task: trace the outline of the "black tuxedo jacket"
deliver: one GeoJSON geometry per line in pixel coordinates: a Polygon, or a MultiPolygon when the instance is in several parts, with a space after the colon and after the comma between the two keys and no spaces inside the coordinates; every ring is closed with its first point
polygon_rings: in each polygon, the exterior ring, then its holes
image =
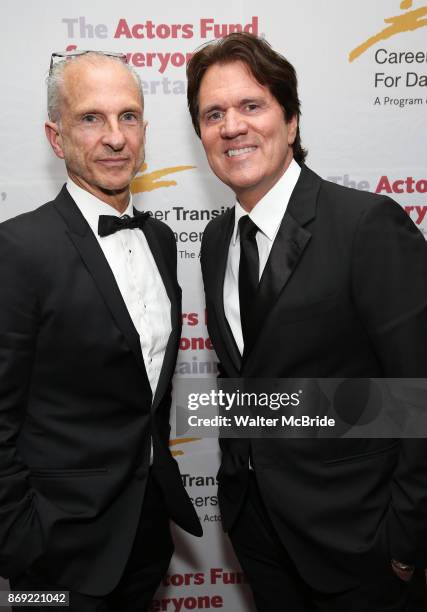
{"type": "MultiPolygon", "coordinates": [[[[225,377],[266,378],[330,377],[339,378],[426,377],[427,367],[427,255],[424,238],[401,208],[390,199],[337,186],[322,179],[304,166],[285,214],[260,283],[253,314],[258,331],[242,360],[224,314],[223,287],[229,244],[234,224],[234,209],[208,223],[203,239],[201,259],[208,315],[208,330],[220,362],[220,371],[225,377]]],[[[303,577],[316,588],[329,590],[349,588],[360,581],[360,572],[389,567],[390,558],[422,563],[427,560],[427,443],[423,440],[360,439],[332,440],[224,439],[220,441],[223,453],[219,475],[219,498],[225,530],[231,530],[243,501],[248,479],[248,456],[251,451],[261,494],[278,533],[303,577]]]]}
{"type": "Polygon", "coordinates": [[[171,517],[188,532],[201,535],[200,523],[182,485],[178,468],[168,449],[171,387],[181,328],[181,291],[176,278],[176,246],[172,232],[167,226],[151,218],[146,221],[143,230],[170,298],[172,328],[154,400],[146,373],[138,336],[110,268],[94,235],[65,187],[54,201],[0,225],[0,573],[7,578],[26,570],[36,559],[48,572],[53,582],[87,594],[102,595],[111,591],[118,582],[130,553],[140,514],[150,461],[150,436],[153,441],[154,455],[153,474],[163,490],[171,517]]]}

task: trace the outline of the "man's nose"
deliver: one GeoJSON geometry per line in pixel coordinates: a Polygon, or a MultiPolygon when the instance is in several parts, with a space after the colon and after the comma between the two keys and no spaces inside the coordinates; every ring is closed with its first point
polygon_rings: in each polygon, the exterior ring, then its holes
{"type": "Polygon", "coordinates": [[[125,137],[119,122],[118,120],[114,119],[115,120],[110,120],[105,123],[103,136],[102,141],[105,145],[116,151],[124,148],[125,142],[125,137]]]}
{"type": "Polygon", "coordinates": [[[228,109],[225,114],[224,119],[221,126],[221,136],[224,138],[233,138],[247,132],[247,124],[244,118],[239,112],[234,109],[228,109]]]}

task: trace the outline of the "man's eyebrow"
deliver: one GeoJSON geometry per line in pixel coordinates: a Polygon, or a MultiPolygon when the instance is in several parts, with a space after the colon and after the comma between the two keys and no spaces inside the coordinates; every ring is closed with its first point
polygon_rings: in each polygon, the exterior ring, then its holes
{"type": "MultiPolygon", "coordinates": [[[[237,106],[239,107],[255,103],[261,105],[265,103],[265,98],[261,96],[255,96],[251,97],[246,97],[239,100],[237,106]]],[[[220,103],[213,103],[200,110],[200,114],[203,115],[210,112],[214,110],[224,110],[224,105],[220,103]]]]}
{"type": "MultiPolygon", "coordinates": [[[[105,109],[98,108],[95,106],[85,106],[81,107],[75,107],[75,115],[81,116],[87,114],[96,114],[105,115],[105,109]]],[[[140,113],[141,114],[143,113],[143,109],[137,105],[130,104],[125,106],[119,111],[119,115],[128,112],[140,113]]]]}
{"type": "Polygon", "coordinates": [[[239,103],[240,106],[248,104],[255,103],[260,105],[264,103],[265,103],[265,98],[261,96],[255,97],[257,96],[253,97],[243,98],[239,103]]]}

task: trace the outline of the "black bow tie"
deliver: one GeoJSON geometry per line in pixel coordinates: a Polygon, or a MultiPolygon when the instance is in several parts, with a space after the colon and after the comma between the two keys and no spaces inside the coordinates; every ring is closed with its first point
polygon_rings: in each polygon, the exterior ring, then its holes
{"type": "Polygon", "coordinates": [[[148,212],[142,213],[134,209],[134,216],[124,215],[121,217],[106,215],[100,215],[98,223],[98,234],[102,237],[112,234],[123,229],[129,229],[142,228],[144,224],[149,216],[148,212]]]}

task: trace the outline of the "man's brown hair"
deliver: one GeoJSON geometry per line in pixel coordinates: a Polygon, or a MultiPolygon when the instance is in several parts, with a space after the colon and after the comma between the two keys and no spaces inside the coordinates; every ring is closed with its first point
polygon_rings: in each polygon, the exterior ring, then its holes
{"type": "Polygon", "coordinates": [[[272,49],[268,43],[260,38],[248,33],[240,32],[231,34],[217,41],[206,44],[194,53],[187,66],[187,75],[188,81],[187,98],[189,110],[196,133],[200,138],[199,111],[198,99],[201,82],[208,68],[215,64],[227,64],[237,61],[244,62],[259,84],[267,87],[283,109],[285,122],[296,116],[298,120],[298,126],[295,140],[292,146],[294,158],[298,163],[303,163],[307,154],[303,148],[300,140],[299,119],[301,114],[297,88],[297,77],[294,67],[281,55],[272,49]]]}

